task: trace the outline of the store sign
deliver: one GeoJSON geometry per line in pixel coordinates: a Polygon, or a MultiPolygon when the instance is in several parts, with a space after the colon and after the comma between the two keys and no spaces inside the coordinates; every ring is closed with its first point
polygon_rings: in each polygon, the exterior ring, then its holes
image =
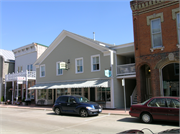
{"type": "Polygon", "coordinates": [[[60,69],[67,69],[67,63],[65,62],[60,62],[60,69]]]}
{"type": "Polygon", "coordinates": [[[105,76],[107,77],[111,77],[111,71],[109,70],[105,70],[105,76]]]}
{"type": "Polygon", "coordinates": [[[17,77],[17,84],[23,84],[23,81],[25,81],[25,77],[17,77]]]}

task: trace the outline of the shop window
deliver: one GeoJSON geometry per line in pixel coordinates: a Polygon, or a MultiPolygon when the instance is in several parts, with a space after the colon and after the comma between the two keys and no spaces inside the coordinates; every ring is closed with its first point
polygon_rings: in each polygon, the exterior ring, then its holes
{"type": "Polygon", "coordinates": [[[52,100],[52,89],[49,89],[48,92],[48,100],[52,100]]]}
{"type": "Polygon", "coordinates": [[[71,95],[82,95],[82,93],[81,90],[82,92],[81,88],[71,88],[71,95]]]}
{"type": "Polygon", "coordinates": [[[175,75],[179,75],[179,64],[178,63],[174,63],[174,69],[175,75]]]}
{"type": "Polygon", "coordinates": [[[38,99],[47,99],[46,94],[47,96],[47,92],[46,89],[40,89],[42,90],[38,90],[38,99]]]}
{"type": "Polygon", "coordinates": [[[84,88],[84,97],[88,98],[88,88],[84,88]]]}
{"type": "Polygon", "coordinates": [[[68,93],[68,89],[66,88],[62,89],[57,89],[57,97],[61,96],[62,95],[67,95],[68,93]]]}
{"type": "Polygon", "coordinates": [[[110,88],[97,88],[97,101],[111,101],[110,90],[110,88]]]}

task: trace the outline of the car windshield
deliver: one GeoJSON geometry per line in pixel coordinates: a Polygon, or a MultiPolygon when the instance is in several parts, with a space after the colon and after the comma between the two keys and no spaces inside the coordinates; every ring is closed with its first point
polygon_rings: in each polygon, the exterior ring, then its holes
{"type": "Polygon", "coordinates": [[[83,97],[77,97],[78,101],[81,102],[89,102],[89,100],[87,98],[83,97]]]}
{"type": "Polygon", "coordinates": [[[151,99],[149,99],[145,101],[139,104],[143,105],[151,99]]]}

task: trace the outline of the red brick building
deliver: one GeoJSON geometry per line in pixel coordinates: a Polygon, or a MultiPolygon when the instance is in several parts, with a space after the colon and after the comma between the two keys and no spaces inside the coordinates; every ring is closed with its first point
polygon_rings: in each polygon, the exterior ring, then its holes
{"type": "Polygon", "coordinates": [[[134,35],[135,54],[136,70],[137,92],[137,99],[139,103],[153,96],[179,96],[179,59],[180,37],[180,25],[179,0],[164,1],[166,0],[155,0],[147,1],[134,0],[130,2],[133,17],[134,35]]]}

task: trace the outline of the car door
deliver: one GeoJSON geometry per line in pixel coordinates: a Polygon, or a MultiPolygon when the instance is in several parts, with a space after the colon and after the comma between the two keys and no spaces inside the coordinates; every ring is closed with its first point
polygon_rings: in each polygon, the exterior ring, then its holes
{"type": "Polygon", "coordinates": [[[153,119],[158,120],[168,120],[168,112],[167,108],[166,99],[164,98],[156,98],[152,100],[149,104],[150,110],[153,117],[153,119]]]}
{"type": "Polygon", "coordinates": [[[168,120],[175,121],[179,121],[179,106],[180,104],[178,100],[174,99],[169,99],[168,97],[167,101],[168,109],[167,107],[168,111],[168,120]]]}
{"type": "Polygon", "coordinates": [[[74,97],[69,97],[68,100],[67,107],[66,108],[69,114],[70,113],[75,113],[76,112],[76,108],[78,104],[75,99],[74,97]]]}
{"type": "Polygon", "coordinates": [[[68,97],[66,96],[62,96],[61,98],[60,96],[59,104],[61,111],[61,112],[65,112],[67,109],[68,97]]]}

